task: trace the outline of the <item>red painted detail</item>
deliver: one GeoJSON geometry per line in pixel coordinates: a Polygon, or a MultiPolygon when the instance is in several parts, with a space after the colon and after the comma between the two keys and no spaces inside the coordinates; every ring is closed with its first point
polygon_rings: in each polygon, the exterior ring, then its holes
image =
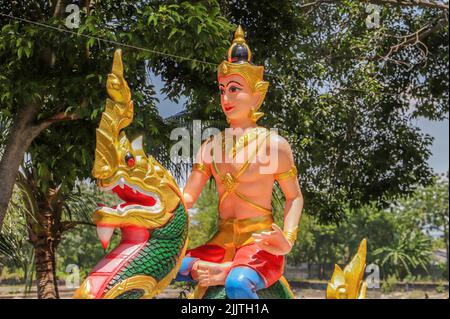
{"type": "Polygon", "coordinates": [[[129,158],[127,161],[128,168],[129,167],[133,167],[135,164],[135,159],[133,158],[129,158]]]}
{"type": "Polygon", "coordinates": [[[120,198],[126,202],[126,203],[122,204],[122,206],[126,205],[137,204],[147,206],[153,206],[157,203],[154,197],[145,195],[139,192],[134,193],[132,188],[124,184],[124,188],[117,186],[112,189],[112,192],[117,194],[120,198]]]}
{"type": "Polygon", "coordinates": [[[131,260],[136,256],[146,243],[150,237],[150,233],[148,229],[142,227],[132,226],[121,228],[122,236],[120,244],[99,262],[88,276],[88,279],[91,287],[90,291],[95,297],[97,299],[101,298],[107,285],[118,272],[131,260]]]}

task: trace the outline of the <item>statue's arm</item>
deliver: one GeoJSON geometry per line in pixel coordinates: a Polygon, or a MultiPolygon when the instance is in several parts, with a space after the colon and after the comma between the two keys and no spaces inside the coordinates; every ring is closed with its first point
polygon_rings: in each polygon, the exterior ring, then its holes
{"type": "Polygon", "coordinates": [[[283,137],[278,137],[278,157],[279,163],[276,171],[275,178],[279,184],[280,187],[285,196],[286,201],[284,211],[284,224],[283,229],[284,233],[292,243],[295,241],[298,226],[300,221],[304,203],[302,194],[298,180],[297,171],[295,165],[291,148],[288,142],[283,137]]]}
{"type": "Polygon", "coordinates": [[[276,152],[277,156],[275,160],[271,155],[271,162],[275,164],[274,179],[278,181],[279,185],[285,196],[286,202],[284,212],[284,224],[283,229],[272,223],[272,231],[268,231],[253,235],[256,244],[262,249],[274,255],[287,255],[291,250],[295,241],[303,207],[303,199],[297,177],[297,171],[295,167],[291,148],[288,142],[282,137],[275,135],[271,141],[270,152],[276,152]]]}
{"type": "Polygon", "coordinates": [[[202,145],[196,156],[196,160],[193,166],[193,169],[190,175],[183,191],[183,195],[185,203],[188,209],[192,207],[196,201],[206,183],[211,177],[211,162],[210,149],[211,145],[210,140],[206,140],[202,145]]]}

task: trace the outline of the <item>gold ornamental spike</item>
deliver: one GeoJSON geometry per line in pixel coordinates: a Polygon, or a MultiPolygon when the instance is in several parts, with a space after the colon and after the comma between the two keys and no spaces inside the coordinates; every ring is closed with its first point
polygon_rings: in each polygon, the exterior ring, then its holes
{"type": "Polygon", "coordinates": [[[114,54],[113,64],[112,68],[112,72],[108,75],[107,86],[107,90],[109,95],[114,102],[119,103],[128,104],[131,100],[131,92],[129,87],[124,77],[123,65],[122,58],[122,49],[117,49],[114,54]]]}
{"type": "Polygon", "coordinates": [[[366,264],[366,239],[363,239],[360,244],[357,253],[343,271],[338,265],[335,265],[335,269],[330,282],[328,283],[326,295],[327,299],[365,299],[366,297],[367,284],[363,281],[363,277],[366,264]]]}
{"type": "Polygon", "coordinates": [[[241,44],[246,42],[245,39],[244,35],[244,31],[240,25],[239,25],[234,34],[233,44],[234,43],[239,43],[241,44]]]}

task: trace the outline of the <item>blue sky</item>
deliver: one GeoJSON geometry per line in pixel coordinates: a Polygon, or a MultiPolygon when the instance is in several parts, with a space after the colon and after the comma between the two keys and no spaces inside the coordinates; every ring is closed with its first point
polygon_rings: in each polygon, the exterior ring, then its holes
{"type": "MultiPolygon", "coordinates": [[[[432,156],[429,160],[430,165],[436,173],[444,173],[448,171],[449,167],[449,121],[447,115],[447,120],[441,121],[432,121],[425,119],[418,119],[413,123],[420,128],[422,132],[435,138],[431,147],[432,156]]],[[[184,99],[182,99],[177,103],[171,101],[159,92],[163,85],[161,78],[151,74],[150,79],[155,86],[156,91],[158,92],[157,96],[160,101],[157,106],[160,114],[163,118],[173,115],[179,112],[183,109],[184,99]]]]}

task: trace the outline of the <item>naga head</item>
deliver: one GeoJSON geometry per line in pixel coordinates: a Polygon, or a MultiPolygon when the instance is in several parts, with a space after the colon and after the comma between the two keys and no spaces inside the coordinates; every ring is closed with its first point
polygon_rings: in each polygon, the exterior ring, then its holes
{"type": "Polygon", "coordinates": [[[129,87],[123,76],[123,67],[121,49],[115,51],[112,71],[107,80],[107,89],[109,97],[98,128],[96,132],[96,146],[94,167],[92,173],[96,179],[98,187],[103,191],[110,191],[118,196],[123,202],[113,207],[102,206],[97,209],[93,218],[97,226],[99,236],[105,249],[115,227],[137,226],[152,229],[165,225],[172,216],[172,213],[180,203],[181,197],[177,184],[169,172],[151,156],[147,156],[144,150],[142,136],[137,138],[130,142],[123,129],[132,123],[133,116],[133,104],[129,87]]]}

